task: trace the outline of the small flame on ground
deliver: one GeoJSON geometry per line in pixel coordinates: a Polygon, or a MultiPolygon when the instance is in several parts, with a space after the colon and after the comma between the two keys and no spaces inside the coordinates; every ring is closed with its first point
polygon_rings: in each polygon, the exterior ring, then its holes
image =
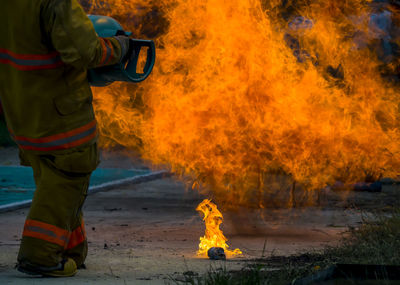
{"type": "Polygon", "coordinates": [[[227,256],[233,256],[237,255],[242,254],[240,249],[228,250],[227,239],[219,227],[223,221],[223,217],[221,212],[217,208],[217,206],[208,199],[204,199],[197,207],[196,210],[204,214],[204,221],[206,226],[205,235],[200,238],[199,250],[197,252],[198,256],[199,255],[207,254],[208,250],[213,247],[219,247],[223,248],[227,256]]]}

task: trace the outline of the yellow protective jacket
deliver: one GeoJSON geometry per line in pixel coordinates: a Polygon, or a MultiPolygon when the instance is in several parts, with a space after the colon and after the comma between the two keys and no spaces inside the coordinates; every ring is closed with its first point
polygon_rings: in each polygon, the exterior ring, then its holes
{"type": "Polygon", "coordinates": [[[43,153],[73,148],[81,145],[95,142],[97,136],[96,131],[96,124],[92,104],[92,94],[87,78],[87,69],[117,63],[121,57],[121,47],[117,39],[111,38],[98,38],[92,24],[79,4],[76,0],[13,0],[4,2],[0,10],[0,100],[3,106],[6,121],[11,134],[19,147],[25,150],[43,153]]]}

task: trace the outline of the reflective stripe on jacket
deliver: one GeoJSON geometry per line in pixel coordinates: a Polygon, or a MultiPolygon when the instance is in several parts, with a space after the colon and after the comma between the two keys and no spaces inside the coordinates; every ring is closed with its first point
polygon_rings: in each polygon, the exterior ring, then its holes
{"type": "Polygon", "coordinates": [[[0,10],[0,99],[2,103],[8,127],[18,145],[26,150],[44,152],[72,148],[85,143],[95,142],[96,136],[96,126],[92,104],[92,94],[87,78],[87,69],[117,63],[121,56],[121,48],[118,41],[113,38],[99,38],[95,32],[92,24],[79,4],[76,0],[13,0],[2,6],[0,10]]]}

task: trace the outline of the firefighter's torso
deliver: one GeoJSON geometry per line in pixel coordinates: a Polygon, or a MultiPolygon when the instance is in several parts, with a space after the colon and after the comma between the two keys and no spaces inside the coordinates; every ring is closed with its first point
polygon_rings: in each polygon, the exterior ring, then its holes
{"type": "MultiPolygon", "coordinates": [[[[17,144],[24,150],[44,152],[68,149],[84,144],[94,142],[96,137],[96,124],[92,104],[92,94],[87,79],[87,72],[85,68],[66,64],[54,47],[54,42],[51,36],[49,24],[44,16],[52,2],[58,2],[62,0],[13,0],[2,6],[0,13],[0,98],[3,107],[8,127],[17,144]]],[[[63,14],[62,7],[70,9],[79,9],[74,1],[65,0],[66,4],[59,9],[58,13],[63,14]]],[[[72,44],[70,57],[76,56],[72,44]]],[[[65,49],[63,56],[68,57],[68,49],[65,49]]],[[[64,35],[63,41],[68,36],[64,35]]],[[[71,41],[76,46],[76,41],[71,41]]],[[[79,11],[80,16],[83,11],[79,11]]]]}

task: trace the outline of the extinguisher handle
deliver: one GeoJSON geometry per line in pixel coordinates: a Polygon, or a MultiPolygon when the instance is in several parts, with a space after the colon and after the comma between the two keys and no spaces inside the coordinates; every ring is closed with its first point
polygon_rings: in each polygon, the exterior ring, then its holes
{"type": "Polygon", "coordinates": [[[155,45],[152,40],[130,39],[132,45],[134,50],[134,56],[128,60],[124,71],[125,75],[129,78],[130,81],[135,82],[140,82],[144,80],[149,76],[152,71],[155,61],[156,54],[155,45]],[[147,54],[146,63],[142,73],[137,72],[138,65],[138,61],[140,52],[143,47],[147,47],[147,54]]]}

